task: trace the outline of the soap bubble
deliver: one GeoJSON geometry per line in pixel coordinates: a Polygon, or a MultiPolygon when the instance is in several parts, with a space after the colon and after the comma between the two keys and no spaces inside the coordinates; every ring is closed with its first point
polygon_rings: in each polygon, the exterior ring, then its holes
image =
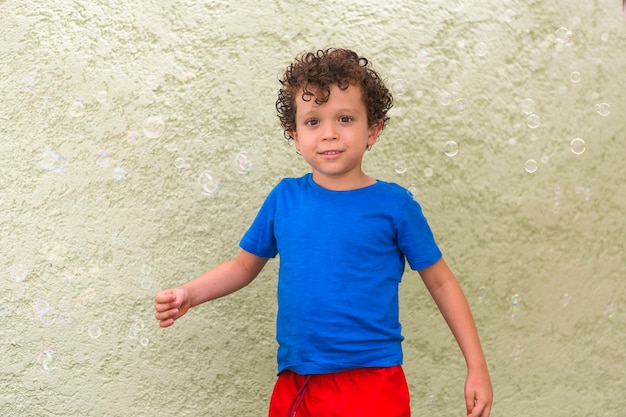
{"type": "Polygon", "coordinates": [[[514,294],[511,296],[509,309],[510,311],[510,316],[514,318],[518,316],[521,312],[522,306],[521,298],[519,294],[514,294]]]}
{"type": "Polygon", "coordinates": [[[102,104],[104,104],[106,103],[108,99],[108,95],[107,91],[102,90],[96,93],[96,100],[102,104]]]}
{"type": "Polygon", "coordinates": [[[461,90],[461,85],[460,83],[455,81],[455,82],[450,83],[449,87],[450,91],[453,95],[457,95],[460,94],[461,90]]]}
{"type": "Polygon", "coordinates": [[[50,372],[57,368],[52,364],[53,360],[53,355],[54,351],[50,349],[46,349],[38,353],[37,362],[42,365],[42,369],[46,372],[50,372]]]}
{"type": "Polygon", "coordinates": [[[563,307],[567,307],[569,304],[571,300],[570,294],[566,293],[562,295],[560,299],[560,302],[563,307]]]}
{"type": "Polygon", "coordinates": [[[423,172],[425,177],[429,178],[432,177],[433,173],[433,169],[430,167],[426,167],[423,172]]]}
{"type": "Polygon", "coordinates": [[[39,166],[43,169],[55,173],[60,173],[65,167],[67,161],[66,157],[62,154],[51,150],[45,150],[40,156],[40,161],[39,166]]]}
{"type": "Polygon", "coordinates": [[[399,174],[404,174],[407,170],[408,169],[406,163],[403,161],[397,161],[395,165],[395,172],[399,174]]]}
{"type": "Polygon", "coordinates": [[[431,59],[430,55],[428,51],[422,50],[423,51],[418,51],[417,56],[418,65],[423,68],[428,66],[430,64],[431,60],[431,59]]]}
{"type": "Polygon", "coordinates": [[[442,105],[446,106],[450,104],[451,102],[451,95],[447,92],[443,92],[440,97],[440,101],[442,105]]]}
{"type": "Polygon", "coordinates": [[[85,106],[84,101],[80,98],[78,98],[75,100],[70,104],[69,111],[70,116],[77,118],[83,116],[83,115],[85,111],[85,106]]]}
{"type": "Polygon", "coordinates": [[[531,98],[526,98],[522,100],[521,104],[521,108],[523,113],[529,115],[534,113],[536,106],[536,105],[535,101],[531,98]]]}
{"type": "Polygon", "coordinates": [[[574,71],[570,74],[570,78],[571,82],[576,83],[580,82],[581,78],[581,76],[580,72],[576,71],[574,71]]]}
{"type": "Polygon", "coordinates": [[[219,190],[221,188],[221,184],[218,178],[215,177],[211,171],[206,170],[202,172],[198,175],[197,181],[201,189],[201,193],[206,196],[212,196],[216,194],[219,190]]]}
{"type": "Polygon", "coordinates": [[[481,42],[480,42],[476,44],[474,48],[474,51],[477,56],[483,57],[487,55],[488,51],[487,45],[485,43],[481,42]]]}
{"type": "Polygon", "coordinates": [[[444,144],[444,152],[447,156],[452,157],[453,157],[458,154],[458,144],[454,141],[449,141],[444,144]]]}
{"type": "Polygon", "coordinates": [[[521,359],[523,352],[523,350],[521,346],[520,345],[516,345],[513,347],[512,354],[513,359],[517,361],[517,360],[521,359]]]}
{"type": "Polygon", "coordinates": [[[392,83],[392,91],[398,95],[402,95],[406,93],[408,87],[406,81],[402,80],[403,79],[399,79],[392,83]]]}
{"type": "Polygon", "coordinates": [[[235,164],[238,174],[247,174],[251,172],[253,168],[253,164],[249,157],[248,153],[245,151],[239,151],[235,156],[235,164]]]}
{"type": "Polygon", "coordinates": [[[119,182],[124,181],[126,177],[126,171],[124,167],[118,166],[113,169],[112,173],[112,177],[114,181],[119,182]]]}
{"type": "Polygon", "coordinates": [[[164,122],[159,116],[149,116],[144,120],[143,125],[143,132],[145,136],[151,139],[156,139],[162,136],[163,132],[164,134],[165,126],[164,122]]]}
{"type": "Polygon", "coordinates": [[[534,114],[530,114],[527,119],[527,124],[529,128],[534,129],[540,126],[540,118],[538,115],[534,114]]]}
{"type": "Polygon", "coordinates": [[[464,100],[462,99],[458,99],[455,101],[455,105],[456,109],[460,112],[462,112],[466,109],[466,105],[464,100]]]}
{"type": "Polygon", "coordinates": [[[425,401],[425,406],[430,409],[436,408],[437,406],[437,400],[435,395],[428,395],[425,401]]]}
{"type": "Polygon", "coordinates": [[[126,139],[129,144],[134,145],[138,143],[139,137],[140,136],[138,132],[134,131],[129,131],[127,134],[126,139]]]}
{"type": "Polygon", "coordinates": [[[98,154],[97,160],[96,161],[98,165],[103,166],[107,166],[111,161],[111,153],[107,150],[101,150],[98,154]]]}
{"type": "Polygon", "coordinates": [[[23,264],[19,263],[12,266],[9,271],[9,275],[12,281],[17,282],[22,282],[26,280],[30,271],[28,267],[23,264]]]}
{"type": "Polygon", "coordinates": [[[102,330],[100,326],[99,325],[94,323],[93,325],[92,323],[88,329],[88,333],[91,338],[96,339],[100,337],[102,333],[102,330]]]}
{"type": "Polygon", "coordinates": [[[174,162],[176,168],[181,169],[188,169],[190,168],[190,164],[187,163],[183,157],[177,157],[174,162]]]}
{"type": "Polygon", "coordinates": [[[140,342],[141,346],[146,347],[147,347],[149,343],[149,339],[146,337],[142,337],[139,342],[140,342]]]}
{"type": "Polygon", "coordinates": [[[525,163],[524,165],[524,169],[529,173],[533,173],[537,171],[538,167],[538,164],[536,160],[532,159],[528,159],[525,163]]]}
{"type": "Polygon", "coordinates": [[[570,30],[564,27],[560,27],[556,32],[555,35],[556,41],[561,44],[565,44],[569,42],[572,34],[570,30]]]}
{"type": "Polygon", "coordinates": [[[579,155],[585,152],[586,147],[585,142],[583,139],[579,138],[574,138],[570,143],[570,151],[576,155],[579,155]]]}
{"type": "Polygon", "coordinates": [[[611,111],[611,108],[609,104],[607,103],[600,103],[596,105],[596,112],[601,116],[605,117],[609,115],[611,111]]]}
{"type": "Polygon", "coordinates": [[[617,308],[613,303],[609,303],[606,308],[605,311],[605,315],[609,318],[613,318],[616,313],[617,309],[617,308]]]}
{"type": "Polygon", "coordinates": [[[31,76],[27,76],[23,78],[22,83],[22,87],[24,91],[28,92],[32,92],[34,89],[35,85],[35,81],[34,77],[31,76]]]}

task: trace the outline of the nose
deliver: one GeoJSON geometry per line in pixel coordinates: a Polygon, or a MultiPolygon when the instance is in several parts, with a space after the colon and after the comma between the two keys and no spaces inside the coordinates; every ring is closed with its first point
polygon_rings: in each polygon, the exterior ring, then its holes
{"type": "Polygon", "coordinates": [[[334,123],[327,123],[323,132],[322,140],[327,140],[325,141],[332,140],[336,140],[338,139],[338,135],[336,127],[334,123]]]}

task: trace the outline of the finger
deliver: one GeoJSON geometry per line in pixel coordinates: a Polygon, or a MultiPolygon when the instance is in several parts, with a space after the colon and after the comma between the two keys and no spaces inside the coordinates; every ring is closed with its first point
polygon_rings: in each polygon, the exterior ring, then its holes
{"type": "Polygon", "coordinates": [[[176,319],[179,312],[179,309],[175,308],[171,309],[166,309],[162,311],[157,311],[155,314],[155,318],[160,321],[161,321],[172,318],[172,319],[176,319]]]}
{"type": "Polygon", "coordinates": [[[171,318],[168,318],[170,319],[160,321],[159,324],[160,327],[165,328],[171,326],[173,323],[174,325],[175,320],[171,318]]]}
{"type": "Polygon", "coordinates": [[[155,302],[158,303],[170,303],[176,300],[175,292],[168,290],[156,294],[155,298],[155,302]]]}
{"type": "Polygon", "coordinates": [[[486,408],[487,405],[486,402],[476,400],[474,405],[468,411],[468,416],[466,417],[484,417],[488,416],[488,412],[486,415],[482,413],[486,408]]]}

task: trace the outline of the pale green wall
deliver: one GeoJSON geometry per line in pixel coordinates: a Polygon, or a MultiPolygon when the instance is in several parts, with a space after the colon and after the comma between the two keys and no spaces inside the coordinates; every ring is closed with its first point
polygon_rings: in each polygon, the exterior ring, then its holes
{"type": "MultiPolygon", "coordinates": [[[[281,177],[304,174],[306,167],[284,140],[274,109],[278,75],[297,53],[310,48],[337,46],[353,48],[369,57],[397,93],[391,123],[364,161],[369,174],[415,189],[445,254],[466,291],[480,329],[495,388],[494,416],[623,416],[626,409],[626,265],[625,244],[626,180],[625,156],[626,26],[618,0],[483,1],[230,1],[0,0],[0,233],[0,416],[264,416],[275,375],[273,327],[276,264],[274,260],[248,289],[196,309],[171,329],[160,330],[153,318],[152,297],[160,289],[180,284],[236,253],[237,244],[267,192],[281,177]],[[215,196],[203,196],[196,178],[208,169],[222,184],[215,196]],[[532,97],[541,125],[530,129],[521,101],[532,97]],[[165,126],[159,138],[142,133],[146,118],[158,116],[165,126]],[[254,169],[240,174],[234,158],[244,150],[254,169]],[[574,138],[584,139],[585,151],[577,156],[569,147],[574,138]],[[446,156],[443,145],[453,139],[458,145],[458,155],[446,156]],[[534,174],[524,171],[528,159],[538,162],[534,174]],[[563,26],[572,32],[569,41],[556,31],[563,26]],[[611,106],[608,114],[595,111],[600,102],[611,106]]],[[[402,291],[405,357],[415,416],[462,416],[464,361],[416,273],[408,273],[402,291]]]]}

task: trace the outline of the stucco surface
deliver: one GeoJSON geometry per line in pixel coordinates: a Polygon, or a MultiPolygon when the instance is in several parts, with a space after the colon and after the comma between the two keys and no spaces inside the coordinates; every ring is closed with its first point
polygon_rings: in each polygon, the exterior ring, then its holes
{"type": "MultiPolygon", "coordinates": [[[[274,109],[279,74],[298,52],[334,45],[351,48],[370,58],[392,87],[396,99],[390,123],[364,161],[368,174],[412,188],[472,306],[492,373],[495,392],[494,416],[573,417],[626,415],[626,163],[626,99],[626,23],[616,0],[462,2],[458,1],[227,1],[3,0],[0,9],[0,416],[264,416],[275,377],[274,317],[277,261],[272,261],[250,286],[231,296],[198,307],[170,329],[160,329],[153,318],[152,299],[156,291],[183,283],[238,252],[237,244],[269,190],[281,177],[301,175],[308,169],[284,139],[274,109]]],[[[407,272],[401,290],[405,361],[415,416],[454,416],[463,414],[464,363],[456,344],[416,273],[407,272]]]]}

